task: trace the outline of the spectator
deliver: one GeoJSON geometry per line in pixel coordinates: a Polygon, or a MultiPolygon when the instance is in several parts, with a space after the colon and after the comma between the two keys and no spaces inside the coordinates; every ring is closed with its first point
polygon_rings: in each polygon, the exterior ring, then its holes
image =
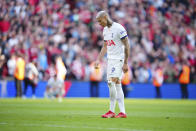
{"type": "Polygon", "coordinates": [[[127,86],[129,86],[131,82],[132,74],[130,68],[129,68],[127,72],[123,74],[122,81],[122,87],[124,94],[125,99],[127,96],[128,98],[128,92],[129,94],[130,88],[127,86]]]}
{"type": "Polygon", "coordinates": [[[16,97],[21,97],[22,95],[22,83],[24,79],[25,75],[25,61],[22,55],[23,54],[17,53],[15,72],[14,73],[15,81],[16,93],[16,97]]]}
{"type": "Polygon", "coordinates": [[[5,14],[4,19],[0,18],[0,32],[5,33],[9,31],[10,27],[9,15],[7,14],[5,14]]]}
{"type": "Polygon", "coordinates": [[[188,99],[188,89],[187,88],[189,87],[187,87],[190,81],[190,70],[189,66],[188,66],[186,61],[183,61],[181,69],[179,75],[179,80],[181,91],[181,98],[184,99],[188,99]]]}
{"type": "Polygon", "coordinates": [[[45,50],[44,49],[42,50],[41,51],[38,57],[38,66],[39,70],[41,73],[41,78],[43,79],[45,76],[44,77],[45,73],[45,72],[48,67],[47,56],[45,50]]]}
{"type": "Polygon", "coordinates": [[[55,67],[58,79],[64,81],[66,76],[67,71],[63,62],[61,56],[57,56],[55,59],[55,67]]]}
{"type": "Polygon", "coordinates": [[[31,62],[27,64],[26,65],[25,72],[26,76],[25,74],[24,85],[23,99],[24,98],[26,98],[26,95],[25,97],[27,90],[28,86],[31,86],[32,90],[32,98],[34,99],[36,98],[35,94],[35,90],[38,82],[38,75],[39,73],[36,66],[36,62],[34,61],[32,62],[31,62]]]}
{"type": "Polygon", "coordinates": [[[163,75],[163,71],[159,64],[158,64],[156,68],[153,73],[153,84],[156,90],[156,98],[161,98],[162,97],[160,88],[161,88],[162,85],[164,80],[163,75]]]}
{"type": "MultiPolygon", "coordinates": [[[[47,70],[46,61],[44,63],[40,63],[41,59],[47,58],[47,63],[49,67],[52,63],[51,58],[59,54],[63,59],[67,68],[67,79],[82,80],[86,79],[84,76],[86,71],[85,67],[89,62],[92,51],[93,50],[99,51],[103,43],[102,40],[102,29],[95,21],[95,16],[98,11],[105,9],[111,14],[112,19],[123,25],[127,29],[130,40],[131,52],[131,59],[128,60],[132,67],[133,77],[133,82],[149,82],[151,78],[148,71],[152,70],[156,60],[157,59],[165,64],[169,59],[169,63],[162,69],[167,71],[164,74],[166,82],[176,82],[176,73],[178,62],[182,59],[189,59],[188,64],[189,62],[192,74],[196,74],[196,67],[195,69],[196,57],[195,53],[196,33],[195,34],[196,23],[194,6],[196,3],[194,0],[187,0],[186,2],[166,0],[140,0],[142,1],[133,0],[129,1],[125,0],[111,0],[104,4],[102,0],[90,1],[85,2],[81,1],[61,0],[47,0],[43,1],[39,0],[28,0],[10,1],[0,0],[0,29],[1,33],[0,38],[0,45],[2,48],[2,53],[7,58],[11,58],[12,53],[20,52],[27,56],[29,60],[39,59],[38,68],[45,76],[47,70]],[[39,51],[45,48],[45,53],[41,51],[41,58],[38,58],[39,51]],[[146,63],[149,63],[148,67],[145,67],[146,63]],[[137,76],[142,73],[142,77],[137,76]]],[[[92,56],[96,58],[98,54],[92,56]]]]}
{"type": "Polygon", "coordinates": [[[8,70],[9,76],[13,77],[14,75],[15,68],[16,64],[16,55],[14,54],[12,54],[10,59],[9,59],[7,64],[8,66],[8,70]]]}
{"type": "Polygon", "coordinates": [[[90,65],[90,96],[93,97],[99,97],[99,83],[102,79],[103,73],[102,74],[102,69],[101,65],[98,66],[100,67],[95,69],[94,66],[95,63],[93,61],[90,65]]]}
{"type": "Polygon", "coordinates": [[[2,79],[3,73],[3,68],[5,61],[5,56],[6,55],[2,54],[2,48],[0,48],[0,74],[1,74],[0,78],[2,79]]]}
{"type": "Polygon", "coordinates": [[[149,74],[148,70],[147,69],[146,65],[142,64],[143,66],[140,67],[138,71],[138,78],[137,76],[138,82],[143,83],[148,82],[149,74]]]}
{"type": "Polygon", "coordinates": [[[0,76],[1,91],[1,97],[5,97],[7,92],[5,91],[7,91],[6,88],[7,82],[5,78],[4,72],[5,68],[5,64],[6,60],[5,55],[4,56],[1,52],[2,51],[0,47],[0,76]]]}

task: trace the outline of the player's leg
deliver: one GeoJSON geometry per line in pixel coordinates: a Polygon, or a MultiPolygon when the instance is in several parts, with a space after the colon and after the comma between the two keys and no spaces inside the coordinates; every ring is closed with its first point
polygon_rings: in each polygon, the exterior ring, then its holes
{"type": "Polygon", "coordinates": [[[61,102],[62,102],[63,98],[63,96],[65,92],[64,88],[62,87],[63,88],[59,88],[58,91],[58,101],[61,102]]]}
{"type": "Polygon", "coordinates": [[[116,79],[116,84],[117,98],[118,103],[120,111],[120,113],[115,117],[119,118],[123,117],[121,118],[126,118],[127,117],[125,112],[124,97],[124,93],[123,92],[121,83],[121,79],[117,78],[116,77],[117,81],[116,79]]]}
{"type": "Polygon", "coordinates": [[[44,97],[47,98],[48,98],[49,88],[48,86],[47,86],[44,93],[44,97]]]}
{"type": "Polygon", "coordinates": [[[108,84],[110,95],[110,110],[113,112],[115,112],[115,108],[116,102],[117,93],[115,85],[115,82],[111,80],[108,80],[108,84]]]}
{"type": "Polygon", "coordinates": [[[105,113],[107,114],[102,115],[103,118],[106,118],[115,117],[115,113],[113,112],[115,112],[116,98],[117,93],[116,90],[115,83],[116,82],[112,81],[113,74],[114,76],[115,68],[115,64],[113,60],[108,59],[107,70],[107,78],[109,90],[110,104],[110,108],[109,112],[105,113]]]}
{"type": "Polygon", "coordinates": [[[113,112],[115,112],[116,98],[117,94],[115,84],[116,83],[112,81],[112,78],[109,78],[108,80],[108,84],[110,96],[110,108],[109,112],[105,113],[107,114],[102,115],[103,118],[108,118],[115,117],[115,113],[113,112]]]}
{"type": "Polygon", "coordinates": [[[54,99],[54,94],[55,96],[54,92],[53,87],[47,87],[45,93],[44,94],[45,98],[54,99]]]}
{"type": "Polygon", "coordinates": [[[115,85],[117,93],[117,99],[120,111],[120,113],[115,117],[120,118],[125,118],[127,117],[125,111],[124,98],[124,94],[122,88],[121,80],[122,78],[123,72],[122,68],[124,63],[124,60],[116,60],[114,61],[116,66],[115,65],[115,70],[113,76],[114,76],[113,80],[114,79],[113,81],[115,81],[115,85]]]}

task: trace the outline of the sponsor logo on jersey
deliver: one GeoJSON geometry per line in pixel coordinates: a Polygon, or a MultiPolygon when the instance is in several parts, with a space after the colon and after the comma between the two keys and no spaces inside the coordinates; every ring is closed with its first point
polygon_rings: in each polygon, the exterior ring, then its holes
{"type": "Polygon", "coordinates": [[[115,46],[116,45],[113,40],[106,40],[107,46],[113,46],[111,45],[115,46]]]}

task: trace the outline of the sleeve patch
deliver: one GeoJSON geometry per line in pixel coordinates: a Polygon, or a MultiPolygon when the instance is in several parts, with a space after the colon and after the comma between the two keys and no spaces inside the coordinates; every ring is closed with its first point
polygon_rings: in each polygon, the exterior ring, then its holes
{"type": "Polygon", "coordinates": [[[120,33],[121,35],[126,31],[121,31],[120,33]]]}
{"type": "Polygon", "coordinates": [[[127,35],[126,35],[122,37],[120,38],[123,39],[127,37],[127,35]]]}

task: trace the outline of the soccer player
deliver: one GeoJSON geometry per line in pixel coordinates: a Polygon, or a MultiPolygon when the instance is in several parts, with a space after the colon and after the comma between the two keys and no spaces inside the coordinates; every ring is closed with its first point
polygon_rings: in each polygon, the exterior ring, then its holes
{"type": "Polygon", "coordinates": [[[124,72],[125,74],[128,70],[128,66],[129,46],[127,33],[123,26],[120,24],[112,21],[110,17],[107,12],[103,11],[101,11],[97,13],[96,19],[100,25],[104,27],[103,33],[104,39],[104,44],[95,63],[95,68],[98,68],[101,60],[106,53],[107,51],[107,57],[108,61],[107,65],[107,77],[110,95],[110,110],[105,114],[101,116],[104,118],[110,118],[114,117],[119,118],[126,118],[127,116],[125,112],[124,99],[124,95],[122,89],[121,81],[123,73],[124,72]],[[115,109],[116,101],[117,99],[120,111],[120,112],[116,117],[115,113],[115,109]]]}
{"type": "Polygon", "coordinates": [[[58,78],[57,74],[55,73],[53,77],[52,77],[48,80],[48,84],[47,85],[45,94],[44,94],[46,98],[49,98],[54,99],[57,95],[58,97],[58,101],[61,102],[62,102],[63,95],[65,92],[64,88],[64,84],[63,80],[58,78]]]}

